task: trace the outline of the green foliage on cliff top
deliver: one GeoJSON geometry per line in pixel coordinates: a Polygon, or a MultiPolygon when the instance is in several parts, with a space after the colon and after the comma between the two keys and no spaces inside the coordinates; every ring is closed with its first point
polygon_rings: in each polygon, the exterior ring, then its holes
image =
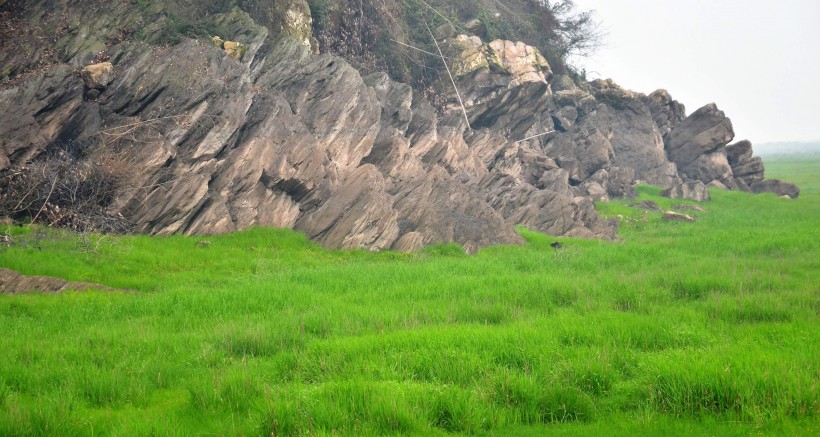
{"type": "MultiPolygon", "coordinates": [[[[0,251],[0,266],[75,280],[99,282],[140,292],[0,295],[0,435],[69,435],[94,433],[126,435],[211,433],[224,435],[377,434],[622,435],[731,435],[766,434],[817,435],[818,427],[820,243],[816,239],[820,214],[820,158],[767,164],[770,176],[786,175],[804,189],[797,201],[716,190],[695,223],[669,223],[629,206],[630,200],[598,205],[607,216],[623,215],[622,243],[558,238],[564,249],[549,247],[556,238],[522,230],[528,244],[518,247],[491,247],[469,257],[453,246],[435,246],[416,254],[324,250],[291,231],[258,229],[217,237],[87,237],[29,228],[10,228],[13,244],[0,251]]],[[[658,197],[654,187],[639,187],[640,197],[669,207],[678,202],[658,197]]]]}

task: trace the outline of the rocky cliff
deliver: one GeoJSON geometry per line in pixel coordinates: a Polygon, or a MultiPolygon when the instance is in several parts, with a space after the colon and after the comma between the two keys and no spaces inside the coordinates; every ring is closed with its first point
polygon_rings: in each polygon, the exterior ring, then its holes
{"type": "Polygon", "coordinates": [[[731,121],[713,104],[686,116],[684,107],[661,89],[647,96],[623,89],[611,81],[588,81],[555,72],[536,46],[505,40],[484,41],[477,35],[438,28],[436,36],[456,82],[437,103],[419,89],[393,80],[384,72],[365,73],[340,57],[320,53],[306,1],[236,2],[232,9],[209,9],[209,1],[188,8],[189,21],[203,28],[167,36],[175,20],[166,1],[23,1],[1,0],[0,97],[0,157],[3,215],[92,228],[100,221],[80,219],[92,208],[99,217],[128,224],[123,229],[151,233],[219,233],[259,226],[290,227],[304,232],[312,239],[330,247],[413,250],[434,242],[458,242],[469,251],[488,244],[521,242],[515,224],[553,234],[613,239],[618,225],[597,215],[593,202],[632,194],[638,181],[671,188],[691,180],[722,188],[797,196],[796,186],[763,179],[763,165],[746,140],[734,144],[731,121]],[[93,194],[93,202],[69,203],[79,191],[93,194]]]}

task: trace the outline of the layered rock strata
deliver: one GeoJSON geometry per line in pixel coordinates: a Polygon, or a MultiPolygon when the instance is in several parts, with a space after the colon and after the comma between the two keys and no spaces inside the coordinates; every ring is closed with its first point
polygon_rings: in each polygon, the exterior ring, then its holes
{"type": "MultiPolygon", "coordinates": [[[[0,124],[0,168],[8,170],[68,144],[91,144],[90,151],[117,156],[129,181],[111,202],[111,210],[132,219],[136,231],[159,234],[223,233],[255,226],[293,227],[329,247],[413,250],[430,243],[457,242],[470,251],[491,244],[523,242],[513,226],[520,225],[551,234],[614,239],[618,223],[601,219],[593,203],[632,194],[638,181],[671,187],[686,181],[719,182],[729,188],[787,191],[783,186],[762,185],[763,165],[743,142],[727,147],[734,135],[729,119],[712,104],[684,118],[684,107],[661,90],[647,96],[623,89],[610,80],[587,82],[554,73],[538,50],[523,43],[497,40],[485,43],[476,36],[463,35],[440,41],[451,61],[463,108],[451,86],[445,110],[439,112],[409,86],[392,81],[383,72],[364,76],[343,59],[318,54],[309,32],[310,13],[303,1],[292,0],[294,7],[258,11],[259,23],[239,9],[215,18],[234,34],[221,35],[243,49],[241,54],[207,40],[188,39],[169,47],[122,41],[108,48],[113,55],[108,64],[92,63],[85,48],[20,81],[1,85],[0,110],[7,115],[0,124]]],[[[72,45],[80,47],[87,34],[76,32],[72,45]]]]}

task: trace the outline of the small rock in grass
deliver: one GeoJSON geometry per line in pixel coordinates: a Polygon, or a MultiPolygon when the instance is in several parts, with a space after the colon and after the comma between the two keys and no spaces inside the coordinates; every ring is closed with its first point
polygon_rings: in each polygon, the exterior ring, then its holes
{"type": "Polygon", "coordinates": [[[695,205],[679,204],[673,206],[672,209],[676,211],[695,211],[702,212],[706,210],[702,207],[695,205]]]}
{"type": "Polygon", "coordinates": [[[656,203],[650,200],[645,200],[640,202],[634,203],[630,206],[640,209],[650,211],[663,211],[663,209],[656,203]]]}
{"type": "Polygon", "coordinates": [[[695,218],[689,215],[678,213],[673,211],[669,211],[664,214],[663,219],[665,221],[675,221],[694,222],[695,218]]]}

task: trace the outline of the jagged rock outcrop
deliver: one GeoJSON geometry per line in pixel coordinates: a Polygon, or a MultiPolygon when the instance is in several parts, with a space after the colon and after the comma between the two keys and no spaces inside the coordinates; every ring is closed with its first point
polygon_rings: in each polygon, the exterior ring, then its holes
{"type": "Polygon", "coordinates": [[[733,174],[725,155],[724,148],[734,137],[733,127],[729,118],[712,103],[699,109],[682,121],[673,129],[669,132],[666,142],[666,149],[669,159],[677,164],[680,174],[687,180],[700,180],[706,183],[717,180],[728,186],[733,186],[732,180],[733,174]]]}
{"type": "Polygon", "coordinates": [[[668,91],[661,89],[654,92],[643,98],[644,103],[648,106],[659,132],[664,138],[682,121],[686,118],[686,113],[685,106],[672,98],[668,91]]]}
{"type": "MultiPolygon", "coordinates": [[[[500,39],[485,43],[476,35],[454,35],[454,29],[439,32],[465,106],[463,110],[450,83],[444,108],[435,108],[422,93],[381,73],[363,74],[342,58],[318,54],[310,32],[312,19],[305,0],[268,3],[239,1],[236,10],[207,16],[221,34],[160,44],[112,33],[139,15],[118,1],[98,7],[106,14],[120,13],[121,22],[100,18],[83,29],[63,29],[66,50],[40,71],[0,84],[0,111],[7,115],[0,123],[0,171],[21,165],[58,149],[106,159],[127,181],[110,200],[110,213],[128,217],[135,231],[160,234],[222,233],[257,226],[298,228],[314,240],[331,247],[410,250],[436,242],[458,242],[469,251],[491,244],[523,242],[513,226],[520,225],[552,234],[614,239],[618,223],[600,218],[593,202],[632,194],[639,180],[671,188],[685,181],[722,184],[730,188],[790,191],[782,185],[761,185],[763,165],[744,142],[726,147],[734,135],[729,119],[712,104],[685,118],[683,106],[661,90],[647,96],[623,89],[611,80],[587,82],[554,72],[536,47],[500,39]],[[102,44],[110,60],[100,62],[90,50],[102,44]]],[[[29,69],[7,51],[0,50],[0,59],[13,65],[10,71],[29,69]]],[[[78,6],[57,2],[66,14],[93,7],[92,2],[78,6]]],[[[42,14],[44,1],[23,5],[24,11],[42,14]]]]}
{"type": "Polygon", "coordinates": [[[764,179],[764,168],[762,158],[752,156],[752,144],[747,139],[727,146],[725,151],[728,163],[732,170],[734,177],[734,181],[738,188],[744,191],[750,191],[750,187],[754,184],[764,179]]]}

